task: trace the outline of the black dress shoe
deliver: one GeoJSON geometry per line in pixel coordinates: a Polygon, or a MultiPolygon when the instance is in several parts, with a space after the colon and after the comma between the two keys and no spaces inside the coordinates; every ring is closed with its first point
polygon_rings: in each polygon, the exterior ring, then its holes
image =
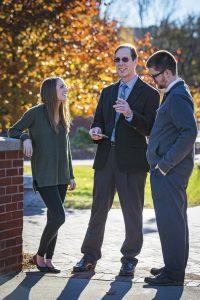
{"type": "Polygon", "coordinates": [[[37,262],[37,258],[35,254],[32,259],[33,264],[35,264],[38,270],[41,272],[45,273],[49,272],[49,268],[46,266],[39,266],[37,262]]]}
{"type": "Polygon", "coordinates": [[[61,272],[61,270],[55,267],[48,267],[48,272],[51,273],[56,273],[54,274],[59,273],[61,272]]]}
{"type": "Polygon", "coordinates": [[[144,281],[146,282],[144,283],[147,283],[151,285],[168,286],[182,286],[184,283],[184,281],[180,280],[173,280],[168,277],[164,274],[160,274],[154,277],[145,277],[144,281]]]}
{"type": "Polygon", "coordinates": [[[164,269],[164,267],[160,268],[152,268],[150,271],[151,274],[155,276],[156,276],[162,273],[164,269]]]}
{"type": "Polygon", "coordinates": [[[130,262],[122,262],[122,264],[119,274],[119,276],[133,276],[134,274],[135,269],[136,265],[135,262],[128,261],[130,262]]]}
{"type": "Polygon", "coordinates": [[[90,257],[84,256],[73,268],[73,272],[78,272],[91,271],[95,269],[96,265],[96,261],[92,260],[90,257]]]}

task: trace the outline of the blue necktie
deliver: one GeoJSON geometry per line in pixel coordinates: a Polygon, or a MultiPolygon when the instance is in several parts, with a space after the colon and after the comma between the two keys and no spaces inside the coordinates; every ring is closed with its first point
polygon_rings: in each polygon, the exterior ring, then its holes
{"type": "MultiPolygon", "coordinates": [[[[120,98],[124,100],[126,100],[126,97],[125,92],[127,87],[128,89],[128,86],[124,83],[123,83],[120,88],[121,88],[121,91],[119,97],[120,98]]],[[[115,126],[114,126],[111,138],[111,142],[112,140],[114,143],[115,139],[115,132],[116,124],[119,118],[120,114],[121,113],[116,112],[115,119],[115,126]]]]}

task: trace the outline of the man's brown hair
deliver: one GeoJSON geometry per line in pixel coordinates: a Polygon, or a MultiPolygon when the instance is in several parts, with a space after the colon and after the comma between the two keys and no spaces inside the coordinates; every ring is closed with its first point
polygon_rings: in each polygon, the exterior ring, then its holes
{"type": "Polygon", "coordinates": [[[116,54],[119,49],[126,48],[130,50],[130,52],[133,62],[138,56],[137,51],[135,47],[131,44],[129,43],[124,43],[126,44],[122,44],[118,46],[115,50],[114,54],[116,55],[116,54]]]}
{"type": "Polygon", "coordinates": [[[165,50],[160,50],[151,55],[147,61],[146,65],[148,69],[149,68],[153,68],[157,70],[158,71],[164,71],[167,69],[171,71],[173,75],[176,75],[177,73],[177,62],[174,56],[169,52],[165,50]]]}

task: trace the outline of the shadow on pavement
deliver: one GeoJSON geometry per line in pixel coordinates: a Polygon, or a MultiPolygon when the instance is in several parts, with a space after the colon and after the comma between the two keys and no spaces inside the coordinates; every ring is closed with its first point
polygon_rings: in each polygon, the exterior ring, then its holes
{"type": "Polygon", "coordinates": [[[23,215],[26,216],[42,215],[45,215],[45,209],[42,207],[34,207],[24,206],[23,215]]]}
{"type": "Polygon", "coordinates": [[[156,220],[155,218],[151,218],[151,219],[145,221],[144,224],[143,230],[143,234],[146,234],[158,232],[157,227],[156,220]],[[147,225],[151,225],[149,224],[154,225],[154,227],[150,226],[147,225]]]}
{"type": "MultiPolygon", "coordinates": [[[[24,204],[23,211],[24,216],[29,216],[40,215],[44,215],[45,217],[46,213],[46,206],[29,206],[24,204]]],[[[69,209],[65,208],[65,210],[66,216],[74,214],[74,210],[73,209],[69,209]]]]}
{"type": "Polygon", "coordinates": [[[143,288],[156,289],[156,294],[152,300],[177,300],[181,299],[182,294],[184,290],[184,287],[182,286],[154,286],[144,285],[143,288]]]}
{"type": "Polygon", "coordinates": [[[1,275],[0,278],[0,286],[4,284],[5,283],[6,283],[11,280],[13,279],[11,278],[13,278],[19,273],[16,272],[8,275],[1,275]]]}
{"type": "Polygon", "coordinates": [[[143,234],[146,234],[158,232],[158,230],[157,229],[144,227],[143,230],[143,234]]]}
{"type": "Polygon", "coordinates": [[[122,277],[118,276],[116,276],[114,281],[112,282],[111,282],[109,291],[107,291],[105,295],[100,299],[103,300],[107,300],[112,298],[112,299],[116,300],[120,300],[124,298],[124,297],[132,287],[132,277],[127,277],[126,280],[121,281],[122,277]]]}
{"type": "Polygon", "coordinates": [[[23,280],[10,294],[3,298],[3,300],[13,300],[20,299],[27,300],[29,299],[29,295],[32,288],[44,275],[39,272],[28,272],[27,271],[26,276],[23,280]],[[38,275],[36,276],[31,276],[31,281],[29,275],[38,275]]]}
{"type": "Polygon", "coordinates": [[[151,218],[147,221],[145,222],[151,224],[156,224],[156,218],[154,217],[152,218],[151,218]]]}
{"type": "Polygon", "coordinates": [[[68,280],[66,285],[60,295],[60,296],[57,297],[57,300],[65,300],[69,299],[71,300],[75,300],[79,299],[80,296],[83,291],[89,283],[91,278],[95,275],[95,272],[93,271],[89,272],[87,272],[77,273],[73,274],[68,280]],[[78,279],[80,280],[75,280],[78,279]]]}

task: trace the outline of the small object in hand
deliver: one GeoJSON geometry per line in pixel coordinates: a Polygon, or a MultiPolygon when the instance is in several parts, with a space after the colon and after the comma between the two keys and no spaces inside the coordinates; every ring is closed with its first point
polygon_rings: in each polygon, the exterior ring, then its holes
{"type": "Polygon", "coordinates": [[[108,136],[104,134],[100,133],[95,133],[92,135],[94,135],[104,138],[108,138],[108,136]]]}

